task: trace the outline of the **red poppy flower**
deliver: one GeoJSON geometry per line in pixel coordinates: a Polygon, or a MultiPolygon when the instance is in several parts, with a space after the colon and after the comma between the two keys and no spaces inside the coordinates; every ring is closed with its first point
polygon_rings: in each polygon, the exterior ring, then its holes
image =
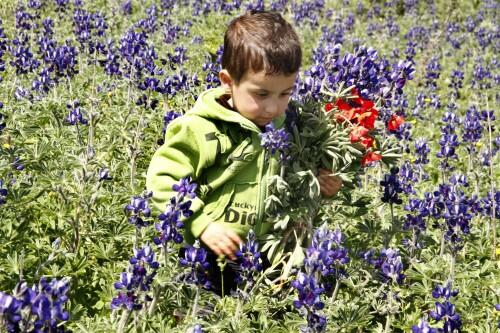
{"type": "Polygon", "coordinates": [[[369,130],[366,128],[362,126],[356,126],[352,128],[350,133],[349,135],[351,144],[352,143],[354,143],[360,141],[361,138],[365,136],[369,133],[369,130]]]}
{"type": "Polygon", "coordinates": [[[374,143],[374,138],[370,136],[364,136],[360,138],[360,143],[367,149],[373,147],[374,143]]]}
{"type": "Polygon", "coordinates": [[[381,154],[370,151],[368,151],[364,156],[361,161],[361,165],[364,167],[372,165],[377,162],[381,160],[382,158],[381,154]]]}
{"type": "Polygon", "coordinates": [[[360,97],[359,92],[356,88],[351,89],[351,94],[356,97],[347,100],[339,99],[334,103],[340,111],[336,116],[337,122],[343,122],[347,120],[352,123],[357,124],[369,129],[373,129],[375,121],[378,116],[378,111],[374,107],[374,103],[367,99],[360,97]]]}
{"type": "Polygon", "coordinates": [[[378,111],[374,108],[372,108],[367,111],[362,113],[357,116],[358,124],[365,127],[370,130],[374,128],[375,120],[376,120],[378,116],[378,111]]]}
{"type": "Polygon", "coordinates": [[[338,123],[341,123],[347,120],[348,121],[352,123],[356,123],[357,122],[355,118],[356,118],[357,114],[356,113],[356,109],[350,108],[352,109],[347,110],[343,110],[335,115],[335,117],[338,123]]]}
{"type": "Polygon", "coordinates": [[[351,144],[352,143],[354,143],[358,142],[362,145],[367,149],[372,147],[375,139],[368,135],[369,131],[367,128],[360,126],[355,126],[357,127],[353,127],[349,135],[351,144]]]}
{"type": "Polygon", "coordinates": [[[387,125],[388,130],[391,131],[397,131],[401,125],[405,122],[405,120],[403,116],[395,115],[396,114],[392,115],[387,125]]]}
{"type": "Polygon", "coordinates": [[[330,103],[326,103],[325,106],[325,110],[327,113],[331,111],[333,109],[334,105],[335,104],[330,103]]]}

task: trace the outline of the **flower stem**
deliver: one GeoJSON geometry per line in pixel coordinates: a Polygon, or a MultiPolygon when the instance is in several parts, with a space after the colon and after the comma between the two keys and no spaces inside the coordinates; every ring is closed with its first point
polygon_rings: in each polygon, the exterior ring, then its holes
{"type": "Polygon", "coordinates": [[[451,254],[450,267],[450,277],[449,277],[452,282],[454,278],[454,274],[455,268],[456,258],[455,254],[451,254]]]}
{"type": "Polygon", "coordinates": [[[159,294],[160,288],[159,284],[154,287],[153,296],[153,298],[150,304],[148,311],[148,315],[150,315],[151,316],[154,312],[154,310],[156,306],[159,294]]]}
{"type": "Polygon", "coordinates": [[[386,249],[389,245],[392,239],[392,234],[395,222],[394,213],[394,208],[392,203],[390,203],[391,222],[391,226],[387,232],[384,237],[384,246],[386,249]]]}
{"type": "Polygon", "coordinates": [[[220,269],[221,279],[221,295],[223,299],[225,295],[224,292],[224,271],[226,263],[225,257],[221,255],[217,259],[217,264],[220,269]]]}
{"type": "Polygon", "coordinates": [[[416,242],[417,244],[417,238],[416,229],[414,228],[412,228],[412,241],[410,251],[410,258],[414,259],[414,253],[417,247],[416,242]]]}
{"type": "MultiPolygon", "coordinates": [[[[486,111],[487,117],[488,130],[488,134],[489,166],[490,193],[491,193],[491,214],[489,224],[490,222],[492,233],[492,258],[495,259],[496,255],[496,204],[494,194],[494,188],[493,167],[493,163],[492,158],[493,160],[492,133],[492,127],[490,115],[490,111],[486,111]]],[[[488,101],[486,98],[486,105],[488,109],[488,101]]]]}
{"type": "Polygon", "coordinates": [[[135,189],[135,181],[137,164],[136,161],[139,149],[139,144],[138,142],[140,138],[141,131],[144,125],[144,108],[141,108],[141,110],[133,141],[130,150],[131,154],[130,159],[130,185],[131,189],[135,189]]]}
{"type": "Polygon", "coordinates": [[[129,309],[123,311],[120,321],[118,325],[117,333],[122,333],[124,332],[131,314],[131,310],[127,310],[129,309]]]}
{"type": "Polygon", "coordinates": [[[442,235],[441,234],[442,239],[441,237],[440,255],[442,257],[444,256],[445,246],[445,242],[444,231],[442,235]]]}
{"type": "Polygon", "coordinates": [[[195,298],[192,311],[192,318],[195,319],[196,317],[198,304],[200,292],[200,286],[199,288],[197,285],[196,290],[195,298]]]}
{"type": "Polygon", "coordinates": [[[385,333],[391,332],[391,331],[390,327],[391,329],[392,316],[389,312],[386,317],[386,320],[384,332],[385,333]]]}
{"type": "Polygon", "coordinates": [[[340,284],[338,279],[336,279],[336,281],[333,293],[330,300],[330,304],[334,305],[333,304],[335,301],[339,290],[340,284]]]}

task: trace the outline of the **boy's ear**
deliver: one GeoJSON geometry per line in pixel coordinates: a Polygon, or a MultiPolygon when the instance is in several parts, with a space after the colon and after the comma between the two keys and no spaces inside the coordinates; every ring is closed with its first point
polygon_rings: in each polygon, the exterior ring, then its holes
{"type": "Polygon", "coordinates": [[[221,84],[223,88],[229,91],[233,90],[231,89],[233,85],[233,81],[230,74],[229,73],[226,69],[222,69],[219,73],[219,77],[221,84]]]}

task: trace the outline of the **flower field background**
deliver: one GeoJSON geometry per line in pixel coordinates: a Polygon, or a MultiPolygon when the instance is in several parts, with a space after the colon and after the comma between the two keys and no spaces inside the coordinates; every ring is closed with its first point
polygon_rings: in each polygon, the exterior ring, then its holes
{"type": "MultiPolygon", "coordinates": [[[[17,332],[374,332],[498,332],[500,321],[500,242],[498,235],[500,210],[498,109],[500,74],[499,4],[495,1],[394,0],[390,1],[177,1],[1,0],[0,13],[0,331],[17,332]],[[334,199],[321,199],[310,172],[292,172],[296,166],[315,172],[323,155],[319,132],[298,131],[289,151],[296,163],[270,185],[276,203],[267,205],[271,212],[288,210],[290,219],[275,218],[275,234],[268,240],[255,240],[251,235],[241,254],[246,273],[238,294],[219,298],[203,289],[203,252],[192,246],[179,258],[179,239],[166,222],[170,215],[154,211],[145,190],[145,174],[152,155],[162,142],[167,123],[189,109],[201,91],[216,86],[223,33],[230,19],[248,9],[276,9],[294,24],[303,44],[304,64],[292,98],[304,120],[312,113],[318,130],[351,110],[344,102],[355,85],[362,104],[372,100],[377,111],[375,142],[364,132],[351,132],[332,167],[334,172],[367,150],[360,169],[345,175],[346,185],[334,199]],[[298,245],[301,262],[286,260],[295,249],[279,242],[297,217],[314,210],[309,229],[298,245]],[[284,258],[266,272],[260,270],[257,252],[264,249],[284,258]],[[305,207],[303,212],[293,211],[293,206],[305,207]],[[346,147],[360,141],[361,148],[346,147]]],[[[177,187],[178,196],[169,209],[187,217],[195,186],[185,181],[177,187]]],[[[263,137],[263,145],[285,153],[272,145],[288,135],[263,137]]]]}

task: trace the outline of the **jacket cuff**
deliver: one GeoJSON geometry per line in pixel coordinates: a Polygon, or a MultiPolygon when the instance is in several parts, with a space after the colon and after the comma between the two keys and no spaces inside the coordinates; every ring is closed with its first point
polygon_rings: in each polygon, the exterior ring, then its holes
{"type": "Polygon", "coordinates": [[[187,219],[185,226],[186,230],[189,230],[192,235],[195,239],[199,238],[200,236],[206,228],[212,221],[212,220],[208,215],[203,212],[203,210],[200,210],[187,219]]]}

